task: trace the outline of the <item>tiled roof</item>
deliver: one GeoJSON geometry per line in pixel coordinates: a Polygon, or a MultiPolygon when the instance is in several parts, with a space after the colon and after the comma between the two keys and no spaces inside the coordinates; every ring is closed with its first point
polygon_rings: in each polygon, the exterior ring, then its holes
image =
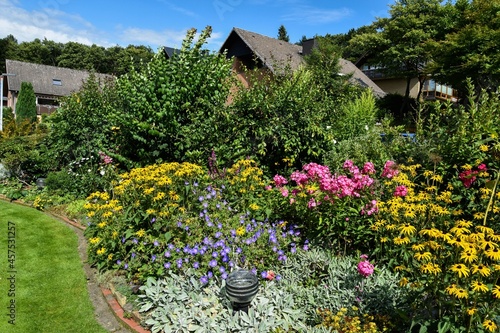
{"type": "MultiPolygon", "coordinates": [[[[52,66],[29,63],[6,59],[6,69],[7,73],[16,75],[6,77],[9,91],[20,91],[22,82],[28,82],[32,83],[35,94],[58,96],[66,96],[71,94],[72,92],[77,91],[82,87],[84,81],[89,77],[90,73],[86,71],[76,70],[52,66]]],[[[114,76],[103,74],[94,74],[100,79],[109,79],[114,76]]]]}
{"type": "MultiPolygon", "coordinates": [[[[222,46],[220,52],[227,52],[227,57],[247,55],[250,51],[268,68],[275,74],[283,70],[285,66],[289,66],[294,71],[304,64],[303,51],[302,46],[293,44],[239,28],[234,28],[231,32],[222,46]],[[245,44],[247,48],[235,47],[237,38],[241,39],[245,44]]],[[[376,96],[381,97],[385,96],[385,92],[352,63],[344,59],[339,59],[340,69],[340,73],[348,75],[352,75],[351,82],[358,84],[364,87],[370,87],[376,96]]]]}

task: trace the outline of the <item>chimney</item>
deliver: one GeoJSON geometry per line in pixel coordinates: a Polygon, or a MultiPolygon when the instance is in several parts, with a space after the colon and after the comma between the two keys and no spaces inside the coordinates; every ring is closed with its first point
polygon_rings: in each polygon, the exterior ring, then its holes
{"type": "Polygon", "coordinates": [[[303,41],[302,48],[302,55],[305,56],[311,54],[313,49],[316,47],[317,47],[317,40],[314,38],[313,38],[303,41]]]}

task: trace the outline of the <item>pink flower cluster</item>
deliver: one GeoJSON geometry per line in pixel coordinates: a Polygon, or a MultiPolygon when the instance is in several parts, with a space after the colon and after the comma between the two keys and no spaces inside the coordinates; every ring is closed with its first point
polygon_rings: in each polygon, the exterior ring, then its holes
{"type": "Polygon", "coordinates": [[[364,254],[360,256],[361,260],[358,264],[357,269],[359,274],[360,274],[365,277],[367,277],[373,274],[374,272],[374,266],[367,260],[368,258],[368,256],[364,254]]]}
{"type": "Polygon", "coordinates": [[[102,151],[98,151],[100,152],[98,153],[100,157],[104,164],[111,164],[113,161],[113,159],[109,156],[103,152],[102,151]]]}
{"type": "Polygon", "coordinates": [[[397,165],[394,161],[389,160],[385,162],[384,168],[381,177],[389,178],[390,179],[397,175],[399,172],[397,165]]]}
{"type": "MultiPolygon", "coordinates": [[[[302,171],[296,171],[291,174],[290,180],[296,183],[298,187],[291,191],[292,196],[290,203],[296,202],[296,195],[304,190],[309,195],[321,194],[310,198],[307,204],[308,208],[312,209],[318,206],[323,202],[332,202],[336,198],[353,197],[357,198],[361,197],[362,193],[370,189],[374,183],[374,179],[370,175],[375,173],[375,168],[372,162],[366,162],[361,171],[351,160],[347,160],[343,165],[343,169],[347,171],[347,175],[332,174],[327,166],[322,165],[315,163],[311,163],[304,165],[302,171]],[[319,185],[319,190],[323,193],[318,193],[311,189],[305,189],[306,185],[315,183],[319,185]]],[[[282,195],[286,197],[291,193],[284,187],[288,182],[286,178],[277,174],[273,179],[276,186],[281,192],[282,195]]],[[[364,213],[370,215],[376,212],[376,203],[371,202],[364,213]]]]}
{"type": "Polygon", "coordinates": [[[487,168],[485,164],[483,163],[484,164],[480,164],[477,168],[477,170],[472,170],[472,169],[464,171],[459,174],[459,178],[462,182],[463,184],[466,188],[470,188],[475,181],[476,177],[479,173],[479,172],[483,172],[487,171],[487,168]]]}
{"type": "Polygon", "coordinates": [[[400,185],[396,187],[393,195],[403,197],[407,195],[407,189],[404,185],[400,185]]]}

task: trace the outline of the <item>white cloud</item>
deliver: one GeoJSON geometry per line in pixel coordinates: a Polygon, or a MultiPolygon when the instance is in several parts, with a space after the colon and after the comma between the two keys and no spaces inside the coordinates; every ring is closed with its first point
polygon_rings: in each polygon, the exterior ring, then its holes
{"type": "Polygon", "coordinates": [[[0,6],[2,9],[2,14],[0,17],[0,36],[6,36],[11,34],[19,41],[31,41],[37,38],[41,39],[45,38],[57,42],[65,43],[69,41],[73,41],[90,45],[94,43],[102,45],[107,45],[108,43],[101,38],[102,34],[95,29],[92,24],[86,21],[79,16],[75,15],[71,15],[61,11],[57,7],[49,8],[41,8],[36,11],[29,11],[17,6],[18,1],[6,0],[0,0],[0,6]]]}

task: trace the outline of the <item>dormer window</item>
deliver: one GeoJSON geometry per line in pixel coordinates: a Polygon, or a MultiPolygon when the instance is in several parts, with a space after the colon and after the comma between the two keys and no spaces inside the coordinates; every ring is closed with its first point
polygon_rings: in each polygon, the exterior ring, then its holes
{"type": "Polygon", "coordinates": [[[59,79],[53,79],[53,85],[60,86],[62,85],[62,81],[59,79]]]}

